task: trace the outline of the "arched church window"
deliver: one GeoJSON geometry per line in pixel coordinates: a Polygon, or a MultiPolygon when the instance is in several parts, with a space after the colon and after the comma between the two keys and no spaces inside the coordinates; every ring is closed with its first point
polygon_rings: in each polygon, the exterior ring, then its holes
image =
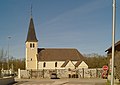
{"type": "Polygon", "coordinates": [[[33,44],[31,43],[30,43],[30,48],[34,48],[35,46],[34,42],[33,44]]]}
{"type": "Polygon", "coordinates": [[[57,62],[55,62],[55,67],[57,67],[57,62]]]}
{"type": "Polygon", "coordinates": [[[34,49],[35,45],[33,42],[33,47],[34,49]]]}
{"type": "Polygon", "coordinates": [[[44,61],[43,66],[44,67],[46,67],[46,63],[44,61]]]}
{"type": "Polygon", "coordinates": [[[32,48],[32,43],[30,43],[30,48],[32,48]]]}

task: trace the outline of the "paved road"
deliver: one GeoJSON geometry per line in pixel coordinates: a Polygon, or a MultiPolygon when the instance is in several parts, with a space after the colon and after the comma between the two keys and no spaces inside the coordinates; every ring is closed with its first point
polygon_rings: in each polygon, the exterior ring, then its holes
{"type": "Polygon", "coordinates": [[[105,84],[107,80],[103,79],[16,79],[17,83],[13,84],[14,85],[105,85],[105,84]]]}

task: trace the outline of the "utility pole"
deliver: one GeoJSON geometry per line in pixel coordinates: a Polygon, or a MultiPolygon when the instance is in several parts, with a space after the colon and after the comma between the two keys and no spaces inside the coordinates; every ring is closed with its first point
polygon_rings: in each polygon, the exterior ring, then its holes
{"type": "Polygon", "coordinates": [[[112,22],[112,66],[111,79],[111,85],[114,85],[114,58],[115,52],[114,54],[115,48],[115,44],[114,46],[115,42],[115,35],[116,21],[116,0],[113,0],[113,9],[112,22]]]}
{"type": "Polygon", "coordinates": [[[9,64],[9,41],[11,38],[12,37],[8,36],[8,62],[7,66],[8,70],[8,75],[9,73],[9,69],[10,71],[9,64]]]}

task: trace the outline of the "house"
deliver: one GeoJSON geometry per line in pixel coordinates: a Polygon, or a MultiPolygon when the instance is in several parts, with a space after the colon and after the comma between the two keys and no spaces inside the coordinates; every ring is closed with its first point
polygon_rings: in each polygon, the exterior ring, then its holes
{"type": "Polygon", "coordinates": [[[32,70],[47,69],[75,69],[77,66],[77,68],[81,68],[81,65],[80,65],[82,61],[83,69],[85,66],[85,68],[87,67],[88,68],[87,64],[84,62],[83,61],[83,56],[77,49],[73,48],[38,48],[38,42],[35,31],[34,24],[32,16],[31,15],[29,26],[27,37],[25,44],[26,44],[26,69],[28,70],[32,70]]]}
{"type": "MultiPolygon", "coordinates": [[[[117,42],[116,42],[114,46],[115,46],[114,53],[115,53],[114,57],[115,63],[114,64],[115,68],[118,69],[119,72],[119,66],[118,66],[120,63],[119,58],[120,60],[120,41],[119,41],[117,42]]],[[[112,46],[108,48],[105,52],[107,52],[107,56],[109,59],[109,70],[111,73],[112,65],[112,46]]],[[[116,71],[117,71],[117,70],[116,70],[116,71]]]]}

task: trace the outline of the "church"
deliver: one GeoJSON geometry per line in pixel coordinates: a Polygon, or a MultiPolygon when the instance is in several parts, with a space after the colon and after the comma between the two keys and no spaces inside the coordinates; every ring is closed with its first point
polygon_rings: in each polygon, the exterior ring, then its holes
{"type": "Polygon", "coordinates": [[[29,25],[27,37],[25,42],[26,46],[26,70],[33,70],[48,69],[69,69],[84,68],[88,68],[88,66],[83,60],[83,56],[77,49],[73,48],[38,48],[38,41],[36,35],[33,19],[33,17],[31,16],[29,25]]]}

